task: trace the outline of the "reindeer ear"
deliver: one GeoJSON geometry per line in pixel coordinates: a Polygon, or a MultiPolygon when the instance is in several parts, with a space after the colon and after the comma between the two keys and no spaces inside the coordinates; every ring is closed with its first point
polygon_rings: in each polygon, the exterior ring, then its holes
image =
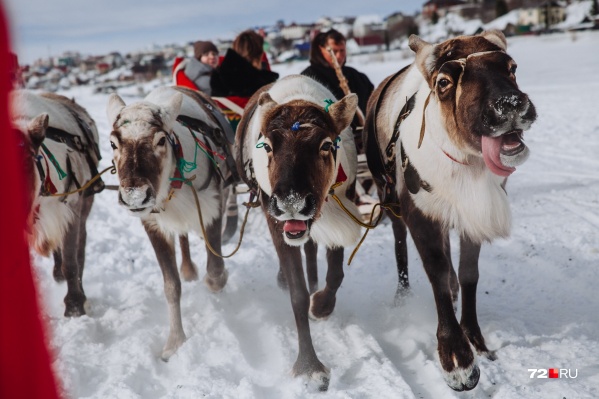
{"type": "Polygon", "coordinates": [[[409,46],[416,54],[415,63],[427,81],[428,82],[431,75],[434,64],[434,60],[432,56],[433,45],[423,40],[419,37],[415,35],[411,35],[409,38],[409,46]]]}
{"type": "Polygon", "coordinates": [[[485,38],[485,39],[501,48],[504,51],[508,50],[507,49],[507,42],[505,36],[502,31],[496,29],[492,30],[486,31],[480,34],[485,38]]]}
{"type": "Polygon", "coordinates": [[[117,118],[121,111],[125,106],[124,102],[117,94],[113,93],[109,98],[107,108],[107,115],[110,126],[114,126],[117,118]]]}
{"type": "Polygon", "coordinates": [[[37,150],[45,139],[46,131],[48,127],[49,119],[49,115],[46,113],[42,113],[36,117],[28,123],[27,128],[32,145],[37,152],[37,150]]]}
{"type": "Polygon", "coordinates": [[[258,100],[258,105],[262,108],[262,112],[266,112],[278,105],[278,104],[270,95],[266,90],[265,92],[261,93],[258,100]]]}
{"type": "Polygon", "coordinates": [[[344,129],[348,127],[352,121],[356,112],[358,103],[358,98],[356,94],[351,93],[336,102],[330,105],[328,109],[328,112],[333,120],[338,133],[341,133],[344,129]]]}
{"type": "Polygon", "coordinates": [[[163,126],[166,130],[170,130],[172,127],[176,119],[180,113],[181,107],[183,100],[183,95],[177,92],[172,96],[167,104],[163,108],[162,118],[163,126]]]}

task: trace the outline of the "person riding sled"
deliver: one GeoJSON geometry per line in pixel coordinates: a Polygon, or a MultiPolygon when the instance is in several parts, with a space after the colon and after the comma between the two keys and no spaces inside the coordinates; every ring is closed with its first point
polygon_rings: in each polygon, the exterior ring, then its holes
{"type": "Polygon", "coordinates": [[[212,74],[210,81],[213,99],[218,102],[235,131],[240,119],[243,109],[252,95],[262,87],[277,80],[280,74],[263,68],[263,61],[265,57],[263,48],[264,40],[259,34],[251,30],[246,30],[238,35],[232,44],[232,48],[228,49],[221,63],[212,74]],[[240,108],[241,112],[235,112],[240,108]]]}

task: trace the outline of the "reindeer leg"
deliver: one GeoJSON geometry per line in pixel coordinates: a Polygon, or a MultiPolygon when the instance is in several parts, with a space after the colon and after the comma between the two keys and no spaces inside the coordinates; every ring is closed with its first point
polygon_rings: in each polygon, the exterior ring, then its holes
{"type": "Polygon", "coordinates": [[[407,234],[407,229],[405,223],[399,218],[395,216],[390,212],[386,211],[387,215],[391,219],[395,243],[395,255],[398,274],[398,283],[394,299],[395,305],[399,305],[408,294],[410,288],[409,284],[408,271],[407,234]]]}
{"type": "Polygon", "coordinates": [[[279,258],[281,267],[289,286],[290,296],[298,333],[299,353],[291,373],[296,377],[302,375],[306,376],[317,384],[320,391],[327,391],[331,372],[320,362],[315,352],[312,341],[308,315],[310,299],[304,276],[300,248],[287,245],[283,238],[282,225],[275,220],[267,214],[267,221],[274,245],[279,258]]]}
{"type": "MultiPolygon", "coordinates": [[[[207,274],[204,279],[205,283],[212,292],[219,292],[226,284],[228,277],[228,273],[225,267],[223,258],[215,255],[207,248],[207,274]]],[[[222,230],[222,216],[219,216],[211,225],[206,228],[206,239],[217,253],[222,254],[221,244],[222,230]]]]}
{"type": "Polygon", "coordinates": [[[75,214],[73,221],[70,225],[65,236],[62,251],[62,273],[67,282],[68,291],[64,299],[65,305],[65,317],[79,317],[86,313],[84,307],[86,299],[82,285],[82,276],[85,257],[85,252],[86,234],[85,223],[91,209],[93,198],[79,198],[74,210],[75,214]]]}
{"type": "Polygon", "coordinates": [[[326,280],[326,285],[324,289],[313,294],[311,298],[310,316],[315,319],[323,319],[328,317],[333,312],[336,302],[336,293],[341,284],[344,277],[343,264],[344,248],[327,248],[327,262],[328,266],[326,280]]]}
{"type": "Polygon", "coordinates": [[[478,262],[481,245],[472,241],[468,237],[462,236],[460,239],[460,253],[459,276],[460,284],[462,288],[462,314],[460,324],[465,334],[480,355],[484,356],[491,360],[498,359],[493,351],[489,351],[485,344],[485,341],[480,329],[477,318],[476,305],[476,292],[479,275],[478,268],[478,262]]]}
{"type": "Polygon", "coordinates": [[[311,295],[318,290],[318,281],[317,258],[317,254],[318,246],[313,240],[309,240],[304,246],[304,251],[306,259],[306,270],[308,281],[309,291],[311,295]]]}
{"type": "Polygon", "coordinates": [[[179,234],[179,240],[182,258],[180,269],[184,280],[187,281],[194,281],[198,279],[197,266],[192,262],[190,253],[189,238],[187,234],[179,234]]]}
{"type": "Polygon", "coordinates": [[[450,273],[449,278],[449,283],[454,313],[457,312],[457,307],[459,295],[459,291],[460,287],[457,275],[455,271],[451,257],[451,246],[450,241],[451,240],[447,239],[447,243],[445,247],[445,251],[446,251],[445,255],[449,262],[450,266],[449,273],[450,273]]]}
{"type": "Polygon", "coordinates": [[[222,234],[222,242],[227,243],[234,235],[237,230],[238,220],[238,211],[237,196],[234,185],[225,189],[226,207],[226,220],[223,233],[222,234]]]}
{"type": "Polygon", "coordinates": [[[438,352],[446,383],[454,390],[459,391],[473,389],[478,383],[480,372],[471,349],[469,341],[457,321],[453,308],[453,303],[450,285],[451,263],[447,256],[447,247],[449,239],[448,233],[444,232],[439,224],[434,223],[416,209],[412,209],[406,221],[423,262],[424,267],[432,286],[436,304],[438,320],[437,338],[438,342],[438,352]]]}
{"type": "Polygon", "coordinates": [[[144,227],[152,245],[163,275],[164,285],[164,291],[169,309],[170,325],[170,329],[168,338],[161,355],[162,360],[167,361],[177,350],[182,345],[186,339],[182,324],[180,303],[181,291],[181,283],[177,268],[174,241],[173,237],[165,237],[155,226],[151,218],[142,221],[144,227]]]}
{"type": "Polygon", "coordinates": [[[62,253],[62,249],[58,249],[54,251],[53,252],[54,265],[53,270],[53,277],[56,282],[60,283],[66,280],[62,272],[62,266],[63,260],[62,253]]]}

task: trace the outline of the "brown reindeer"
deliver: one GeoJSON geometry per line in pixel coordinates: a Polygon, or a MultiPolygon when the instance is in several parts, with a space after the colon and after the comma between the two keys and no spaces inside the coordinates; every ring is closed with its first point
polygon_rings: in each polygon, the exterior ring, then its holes
{"type": "Polygon", "coordinates": [[[359,237],[359,228],[329,196],[333,191],[354,215],[360,214],[349,197],[355,183],[357,158],[352,132],[348,128],[356,110],[357,97],[353,94],[333,103],[333,95],[315,80],[295,74],[265,88],[251,98],[237,131],[236,155],[239,172],[250,188],[259,195],[279,261],[279,283],[289,289],[299,337],[299,355],[293,367],[293,374],[306,376],[315,382],[321,390],[327,390],[330,372],[318,359],[311,340],[308,316],[318,319],[327,318],[334,310],[337,291],[343,279],[343,247],[354,244],[359,237]],[[327,249],[328,270],[324,289],[314,292],[317,288],[316,258],[317,244],[324,244],[327,249]],[[306,286],[300,250],[302,244],[305,248],[310,292],[306,286]]]}
{"type": "Polygon", "coordinates": [[[98,135],[95,123],[86,111],[72,100],[59,95],[48,93],[37,94],[27,91],[15,91],[11,94],[12,122],[15,130],[20,138],[21,148],[24,154],[28,190],[27,203],[29,211],[28,234],[31,247],[42,256],[54,255],[55,262],[53,276],[57,282],[67,281],[68,290],[65,299],[65,317],[84,316],[86,299],[82,282],[85,260],[86,224],[93,202],[93,194],[103,189],[103,182],[99,180],[86,190],[71,195],[53,196],[75,190],[87,183],[96,173],[100,155],[98,149],[98,135]]]}
{"type": "Polygon", "coordinates": [[[458,37],[433,46],[414,36],[410,36],[410,48],[417,53],[415,62],[382,82],[369,101],[364,141],[369,166],[378,185],[383,202],[399,204],[403,221],[391,215],[396,245],[396,253],[399,275],[398,295],[408,288],[407,269],[406,224],[410,231],[433,289],[438,315],[438,352],[446,383],[455,390],[470,390],[477,385],[480,373],[470,345],[481,355],[494,360],[495,354],[488,350],[478,323],[476,311],[476,291],[478,279],[478,260],[481,243],[509,235],[511,215],[504,186],[505,178],[528,157],[528,150],[522,140],[522,135],[536,119],[536,111],[528,96],[519,90],[515,77],[516,63],[506,52],[506,40],[501,32],[491,31],[476,36],[458,37]],[[451,259],[449,237],[449,229],[456,229],[460,236],[459,276],[455,273],[451,259]],[[462,290],[462,320],[457,321],[454,308],[460,286],[462,290]]]}
{"type": "MultiPolygon", "coordinates": [[[[151,242],[164,277],[164,289],[170,313],[170,332],[162,353],[162,359],[167,361],[186,340],[182,325],[180,305],[181,285],[176,263],[174,243],[175,237],[179,236],[183,256],[182,271],[186,279],[196,279],[197,271],[190,259],[187,232],[195,231],[204,238],[217,253],[221,254],[221,235],[226,196],[225,179],[228,173],[226,162],[215,155],[218,149],[215,143],[220,126],[212,117],[200,93],[180,87],[162,87],[154,90],[142,101],[128,106],[115,94],[110,97],[107,110],[108,118],[113,128],[110,139],[119,180],[119,203],[133,215],[140,218],[151,242]],[[197,193],[207,234],[203,236],[192,188],[197,193]]],[[[214,292],[220,291],[226,284],[228,275],[221,257],[207,251],[207,274],[204,280],[209,289],[214,292]]]]}

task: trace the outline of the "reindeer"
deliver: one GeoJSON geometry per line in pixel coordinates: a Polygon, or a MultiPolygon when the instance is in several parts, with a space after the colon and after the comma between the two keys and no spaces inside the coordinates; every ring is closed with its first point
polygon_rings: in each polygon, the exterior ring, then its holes
{"type": "Polygon", "coordinates": [[[207,274],[203,280],[212,292],[220,292],[227,282],[228,274],[221,256],[221,234],[226,197],[225,180],[229,172],[226,162],[217,156],[221,127],[211,115],[213,107],[206,107],[207,99],[199,92],[179,87],[163,87],[152,90],[143,101],[126,106],[122,99],[115,93],[110,97],[107,108],[108,119],[113,129],[110,139],[119,181],[118,202],[132,215],[140,218],[153,247],[164,278],[164,289],[170,316],[170,332],[160,357],[166,362],[186,340],[182,325],[180,305],[181,283],[177,268],[174,241],[176,235],[180,238],[184,261],[182,271],[186,279],[196,279],[195,266],[189,260],[187,233],[192,230],[202,236],[217,254],[207,251],[207,274]],[[198,215],[193,190],[196,192],[201,206],[201,211],[206,233],[204,237],[198,215]]]}
{"type": "Polygon", "coordinates": [[[536,111],[528,96],[519,90],[515,77],[516,63],[506,52],[506,39],[500,31],[490,31],[476,36],[461,36],[436,45],[430,44],[413,35],[409,38],[409,46],[416,54],[415,62],[383,81],[373,94],[369,102],[364,140],[369,167],[380,190],[382,202],[400,204],[402,220],[390,214],[396,245],[396,255],[399,273],[398,296],[408,289],[407,269],[406,224],[409,229],[433,289],[438,315],[438,353],[445,380],[450,387],[457,391],[473,389],[478,383],[480,372],[470,344],[477,350],[478,354],[494,360],[496,355],[487,348],[477,320],[476,307],[476,291],[478,279],[478,260],[481,244],[510,234],[511,215],[504,186],[506,178],[527,159],[529,151],[522,139],[523,132],[536,120],[536,111]],[[460,236],[459,278],[452,267],[449,238],[449,229],[456,229],[460,236]],[[462,314],[459,324],[454,314],[460,286],[462,290],[462,314]]]}
{"type": "Polygon", "coordinates": [[[86,230],[86,221],[91,210],[95,194],[103,189],[104,183],[99,179],[83,191],[70,195],[56,196],[80,188],[96,175],[100,155],[98,147],[98,134],[95,123],[86,111],[72,100],[59,95],[47,93],[36,94],[25,90],[11,92],[12,123],[19,140],[25,163],[24,167],[27,184],[28,234],[30,246],[41,256],[54,255],[53,277],[58,283],[66,280],[68,288],[64,301],[66,317],[77,317],[85,314],[86,297],[83,289],[82,280],[85,260],[86,230]]]}
{"type": "Polygon", "coordinates": [[[357,108],[357,95],[351,94],[336,102],[332,101],[333,95],[318,82],[300,75],[292,75],[262,89],[251,98],[237,130],[235,151],[239,173],[254,193],[258,193],[279,261],[278,281],[280,285],[289,289],[299,337],[299,354],[292,370],[294,376],[306,376],[324,390],[328,388],[330,372],[318,359],[312,343],[308,318],[325,319],[333,312],[336,300],[336,293],[343,279],[343,247],[356,243],[361,230],[330,197],[334,193],[354,215],[360,214],[350,198],[355,182],[357,158],[352,132],[349,126],[357,108]],[[316,256],[317,244],[326,245],[328,269],[325,288],[315,293],[318,286],[316,256]],[[306,287],[300,249],[303,244],[306,253],[308,278],[310,291],[306,287]]]}

